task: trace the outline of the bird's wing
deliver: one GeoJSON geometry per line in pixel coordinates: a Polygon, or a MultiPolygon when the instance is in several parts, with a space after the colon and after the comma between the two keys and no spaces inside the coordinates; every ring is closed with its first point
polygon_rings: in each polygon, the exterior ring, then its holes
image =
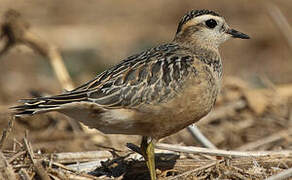
{"type": "Polygon", "coordinates": [[[73,90],[57,96],[45,97],[23,100],[24,104],[16,107],[16,108],[20,114],[33,114],[37,109],[56,108],[64,104],[83,101],[93,102],[97,104],[98,106],[106,108],[132,108],[142,104],[156,104],[165,102],[174,96],[182,87],[187,77],[196,71],[192,66],[193,56],[188,55],[184,52],[181,52],[181,48],[175,44],[166,44],[145,51],[137,55],[131,56],[115,66],[105,71],[89,82],[73,90]]]}

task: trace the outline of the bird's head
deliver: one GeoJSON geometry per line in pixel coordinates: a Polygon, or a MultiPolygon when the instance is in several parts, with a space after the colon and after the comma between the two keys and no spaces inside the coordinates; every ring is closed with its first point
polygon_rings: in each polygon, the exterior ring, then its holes
{"type": "Polygon", "coordinates": [[[224,18],[218,14],[212,11],[208,10],[192,10],[183,16],[179,23],[174,41],[178,41],[182,43],[190,43],[196,45],[204,45],[213,47],[217,48],[219,45],[232,37],[233,38],[249,39],[249,36],[245,34],[233,29],[229,27],[224,18]]]}

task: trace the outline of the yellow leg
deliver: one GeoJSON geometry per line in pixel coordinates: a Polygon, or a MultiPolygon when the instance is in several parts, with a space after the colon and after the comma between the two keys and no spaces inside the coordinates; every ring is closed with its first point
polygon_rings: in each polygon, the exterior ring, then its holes
{"type": "Polygon", "coordinates": [[[148,144],[148,139],[145,135],[144,137],[143,135],[141,145],[141,150],[142,154],[146,161],[146,163],[150,173],[151,180],[156,180],[155,162],[154,145],[152,139],[148,144]]]}

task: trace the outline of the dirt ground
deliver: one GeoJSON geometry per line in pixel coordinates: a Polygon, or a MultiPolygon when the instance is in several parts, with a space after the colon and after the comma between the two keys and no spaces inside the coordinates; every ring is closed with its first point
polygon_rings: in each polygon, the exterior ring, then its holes
{"type": "MultiPolygon", "coordinates": [[[[276,10],[270,7],[276,7],[282,12],[288,23],[292,24],[292,2],[287,0],[259,1],[240,0],[236,1],[228,0],[217,1],[213,0],[184,1],[170,0],[151,0],[143,2],[138,1],[90,0],[82,1],[70,0],[56,1],[20,1],[0,0],[0,17],[9,9],[15,9],[29,22],[31,31],[47,42],[56,45],[63,56],[65,64],[76,87],[97,75],[97,74],[128,56],[145,49],[172,40],[179,20],[184,13],[191,9],[211,9],[223,15],[230,26],[251,36],[251,40],[231,40],[222,45],[221,50],[224,66],[223,86],[214,111],[197,125],[204,135],[219,149],[247,151],[292,151],[292,117],[291,113],[292,81],[292,52],[291,35],[287,37],[281,18],[274,19],[271,12],[276,10]]],[[[89,133],[83,132],[79,124],[59,113],[50,113],[31,117],[15,119],[11,131],[3,144],[2,151],[17,174],[24,168],[32,179],[42,179],[41,175],[35,172],[27,159],[29,147],[33,148],[36,159],[44,159],[50,153],[95,151],[112,151],[124,157],[120,159],[114,156],[94,174],[81,176],[85,178],[118,179],[148,179],[147,170],[142,162],[125,158],[125,156],[130,150],[126,147],[126,143],[140,144],[140,136],[106,135],[99,132],[89,133]],[[124,165],[117,170],[110,167],[122,161],[124,165]],[[27,139],[31,146],[26,146],[23,139],[27,139]],[[15,157],[15,153],[26,152],[15,157]]],[[[9,107],[17,105],[19,99],[40,95],[57,94],[63,91],[62,86],[57,79],[48,60],[24,45],[19,45],[12,48],[0,57],[0,132],[5,131],[12,116],[9,107]]],[[[243,159],[215,156],[215,160],[207,156],[181,153],[178,155],[158,156],[158,175],[160,179],[263,179],[292,167],[292,153],[285,157],[243,158],[243,159]],[[211,167],[203,167],[215,162],[211,167]],[[182,176],[178,176],[186,172],[191,172],[182,176]],[[203,168],[195,171],[190,171],[198,168],[203,168]]],[[[177,144],[185,146],[201,146],[186,129],[163,139],[159,143],[177,144]]],[[[62,179],[60,174],[48,170],[47,166],[43,165],[51,179],[62,179]]],[[[0,43],[0,50],[4,45],[3,39],[0,43]]]]}

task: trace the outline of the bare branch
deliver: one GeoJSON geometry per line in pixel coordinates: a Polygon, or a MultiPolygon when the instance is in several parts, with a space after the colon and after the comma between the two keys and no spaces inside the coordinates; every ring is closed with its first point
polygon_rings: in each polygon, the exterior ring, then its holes
{"type": "Polygon", "coordinates": [[[32,162],[37,173],[40,177],[43,180],[50,180],[50,177],[49,176],[42,165],[42,161],[40,160],[36,160],[34,159],[34,155],[33,150],[30,144],[27,140],[26,138],[22,139],[24,140],[24,144],[28,152],[30,159],[32,162]]]}
{"type": "Polygon", "coordinates": [[[1,151],[4,145],[5,141],[7,138],[12,129],[13,123],[13,119],[11,118],[8,123],[8,125],[7,129],[4,129],[2,133],[2,136],[0,140],[0,149],[1,151]]]}
{"type": "Polygon", "coordinates": [[[7,161],[3,153],[1,151],[0,154],[0,179],[14,180],[17,179],[15,174],[11,166],[7,161]]]}
{"type": "Polygon", "coordinates": [[[287,179],[291,177],[292,177],[292,168],[285,170],[281,172],[266,179],[267,180],[282,180],[287,179]]]}
{"type": "Polygon", "coordinates": [[[53,154],[53,160],[57,162],[66,163],[77,162],[81,162],[93,160],[102,159],[107,158],[108,159],[113,157],[111,153],[108,151],[89,151],[87,152],[75,152],[61,153],[57,153],[53,154]]]}
{"type": "Polygon", "coordinates": [[[69,90],[73,89],[73,83],[65,66],[62,58],[59,52],[55,46],[46,42],[39,37],[35,34],[31,32],[29,28],[29,23],[25,19],[21,17],[20,13],[14,10],[10,10],[5,13],[4,17],[5,21],[1,25],[2,34],[1,35],[1,39],[6,38],[6,43],[4,47],[5,48],[0,51],[0,55],[2,55],[8,51],[12,46],[19,44],[25,44],[37,52],[41,55],[49,59],[50,62],[58,79],[60,83],[63,88],[69,90]]]}
{"type": "Polygon", "coordinates": [[[217,147],[203,135],[196,125],[191,125],[187,127],[187,129],[190,133],[194,139],[195,139],[202,145],[207,148],[216,149],[217,149],[217,147]]]}
{"type": "Polygon", "coordinates": [[[292,156],[292,151],[287,150],[285,151],[251,151],[247,152],[237,151],[231,151],[215,149],[202,148],[198,147],[186,146],[173,145],[160,143],[155,145],[155,147],[159,149],[168,150],[176,152],[188,153],[197,154],[204,154],[216,156],[221,156],[230,158],[235,157],[253,157],[272,156],[292,156]]]}
{"type": "Polygon", "coordinates": [[[213,162],[204,166],[194,169],[191,170],[178,175],[170,178],[167,180],[174,180],[184,176],[186,176],[190,174],[198,171],[202,171],[203,170],[211,167],[216,165],[217,164],[221,162],[223,162],[223,160],[221,160],[219,161],[213,162]]]}
{"type": "Polygon", "coordinates": [[[31,180],[31,179],[27,172],[27,171],[23,168],[21,169],[20,170],[18,173],[21,180],[31,180]]]}

